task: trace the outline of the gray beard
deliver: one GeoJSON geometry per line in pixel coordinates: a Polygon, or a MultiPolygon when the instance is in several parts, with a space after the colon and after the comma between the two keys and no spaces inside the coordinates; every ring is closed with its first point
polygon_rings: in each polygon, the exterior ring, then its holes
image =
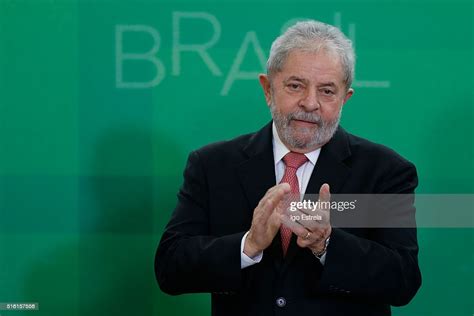
{"type": "Polygon", "coordinates": [[[271,103],[270,108],[271,114],[280,138],[287,146],[302,150],[315,149],[321,147],[331,139],[338,128],[342,111],[342,107],[335,119],[331,121],[324,121],[317,113],[311,113],[300,110],[291,113],[285,116],[277,110],[273,103],[271,103]],[[316,128],[296,128],[290,125],[292,119],[304,120],[318,124],[316,128]]]}

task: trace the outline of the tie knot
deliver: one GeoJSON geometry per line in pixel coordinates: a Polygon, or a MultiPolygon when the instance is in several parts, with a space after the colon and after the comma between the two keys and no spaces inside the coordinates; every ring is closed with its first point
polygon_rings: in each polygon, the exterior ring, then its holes
{"type": "Polygon", "coordinates": [[[308,160],[306,156],[304,154],[293,152],[288,152],[283,158],[284,164],[288,167],[297,169],[301,166],[308,160]]]}

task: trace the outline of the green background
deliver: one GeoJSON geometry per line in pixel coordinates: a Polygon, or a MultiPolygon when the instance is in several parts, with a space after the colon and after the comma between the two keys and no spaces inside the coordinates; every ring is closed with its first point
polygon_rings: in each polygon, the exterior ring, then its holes
{"type": "MultiPolygon", "coordinates": [[[[473,0],[405,1],[210,1],[0,0],[0,302],[40,302],[40,312],[0,311],[0,315],[210,315],[209,296],[204,294],[170,297],[160,292],[154,279],[153,266],[154,253],[162,231],[174,206],[187,153],[202,145],[257,130],[270,119],[257,79],[235,80],[226,94],[221,92],[233,65],[250,76],[263,71],[258,52],[263,51],[266,57],[272,41],[290,19],[311,18],[338,25],[347,34],[351,32],[358,56],[354,96],[344,108],[342,125],[351,132],[391,147],[416,164],[420,180],[418,193],[474,193],[473,138],[473,0]],[[149,88],[121,88],[116,85],[116,28],[120,25],[146,25],[158,33],[161,40],[156,56],[162,63],[161,83],[149,88]],[[207,43],[217,30],[204,18],[182,19],[178,31],[172,17],[180,12],[199,12],[214,16],[221,28],[217,41],[206,51],[219,70],[217,76],[196,52],[181,52],[180,74],[173,73],[173,34],[178,35],[183,44],[207,43]],[[245,53],[240,63],[235,63],[239,50],[245,53]],[[244,37],[253,39],[245,51],[244,37]]],[[[424,284],[415,298],[407,307],[394,308],[394,315],[473,315],[474,279],[474,229],[421,228],[419,232],[420,256],[424,284]]],[[[128,60],[123,63],[123,79],[130,82],[150,82],[158,73],[151,61],[128,60]]],[[[156,44],[149,32],[127,32],[123,38],[123,52],[144,54],[156,44]]]]}

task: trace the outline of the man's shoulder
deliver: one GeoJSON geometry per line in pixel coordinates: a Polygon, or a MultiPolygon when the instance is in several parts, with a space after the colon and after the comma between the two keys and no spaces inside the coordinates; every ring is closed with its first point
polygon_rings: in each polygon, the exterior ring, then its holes
{"type": "Polygon", "coordinates": [[[396,164],[401,165],[405,164],[409,165],[413,165],[409,160],[405,158],[393,149],[387,146],[353,134],[346,131],[343,131],[348,142],[350,147],[351,153],[353,158],[357,159],[358,158],[365,159],[369,161],[374,162],[378,161],[385,164],[396,164]]]}
{"type": "Polygon", "coordinates": [[[249,133],[237,136],[237,137],[227,140],[218,141],[207,144],[195,150],[198,154],[206,156],[211,155],[229,153],[233,153],[238,152],[243,150],[249,142],[252,137],[257,133],[255,132],[249,133]]]}

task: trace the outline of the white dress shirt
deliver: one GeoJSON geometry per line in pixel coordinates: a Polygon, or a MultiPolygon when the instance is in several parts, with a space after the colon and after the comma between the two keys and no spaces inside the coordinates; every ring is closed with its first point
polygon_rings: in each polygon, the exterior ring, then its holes
{"type": "MultiPolygon", "coordinates": [[[[280,138],[276,129],[275,123],[273,123],[272,128],[273,138],[272,138],[274,162],[275,167],[276,183],[277,185],[283,177],[285,170],[285,165],[282,159],[290,151],[283,143],[280,138]]],[[[297,169],[297,176],[299,184],[299,192],[305,192],[314,168],[318,159],[321,149],[321,147],[311,152],[304,154],[309,160],[306,162],[297,169]]],[[[263,252],[260,253],[252,258],[248,257],[243,251],[245,242],[248,232],[243,237],[241,243],[241,269],[245,268],[249,266],[260,262],[263,256],[263,252]]],[[[324,264],[326,255],[324,254],[320,260],[322,264],[324,264]]]]}

